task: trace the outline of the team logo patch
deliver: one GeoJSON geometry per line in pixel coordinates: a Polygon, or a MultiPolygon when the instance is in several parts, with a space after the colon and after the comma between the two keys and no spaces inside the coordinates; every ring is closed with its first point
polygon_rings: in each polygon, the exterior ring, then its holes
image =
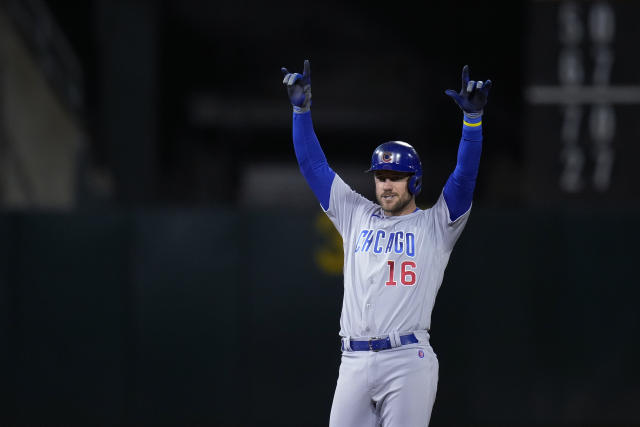
{"type": "Polygon", "coordinates": [[[389,152],[383,152],[382,155],[382,161],[385,163],[391,163],[393,160],[393,153],[389,152]]]}
{"type": "Polygon", "coordinates": [[[419,349],[421,350],[418,350],[418,355],[420,358],[424,358],[424,354],[423,350],[419,349]]]}

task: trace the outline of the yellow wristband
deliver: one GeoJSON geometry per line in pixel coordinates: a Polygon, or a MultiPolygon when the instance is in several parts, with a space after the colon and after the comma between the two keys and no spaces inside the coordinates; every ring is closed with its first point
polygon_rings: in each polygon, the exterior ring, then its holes
{"type": "Polygon", "coordinates": [[[470,123],[466,121],[463,121],[463,123],[465,126],[474,127],[480,126],[482,123],[482,121],[481,121],[477,123],[470,123]]]}

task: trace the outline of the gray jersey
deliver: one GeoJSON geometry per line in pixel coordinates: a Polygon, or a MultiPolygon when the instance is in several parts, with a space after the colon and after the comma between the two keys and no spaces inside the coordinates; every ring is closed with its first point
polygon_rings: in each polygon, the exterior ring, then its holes
{"type": "Polygon", "coordinates": [[[344,252],[344,294],[340,325],[340,336],[353,338],[360,337],[386,336],[394,332],[404,333],[429,329],[433,307],[451,252],[467,221],[470,210],[453,222],[449,218],[449,212],[442,193],[432,208],[400,216],[385,216],[380,206],[365,198],[351,189],[337,174],[332,183],[329,207],[326,213],[343,238],[344,252]]]}

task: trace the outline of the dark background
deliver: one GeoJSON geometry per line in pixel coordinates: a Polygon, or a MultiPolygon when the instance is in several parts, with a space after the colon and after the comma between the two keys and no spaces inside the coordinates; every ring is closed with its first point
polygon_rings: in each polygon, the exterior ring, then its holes
{"type": "MultiPolygon", "coordinates": [[[[558,191],[560,108],[527,102],[527,86],[555,83],[558,9],[564,2],[508,2],[497,5],[459,1],[422,4],[332,1],[319,3],[108,0],[74,1],[51,0],[44,3],[72,47],[82,68],[81,99],[66,104],[88,136],[78,165],[74,207],[62,211],[36,207],[3,210],[0,216],[0,425],[326,426],[339,365],[338,332],[343,277],[319,260],[320,253],[336,255],[335,238],[297,168],[290,135],[291,108],[282,86],[281,66],[300,72],[304,58],[312,61],[314,126],[330,164],[358,191],[372,198],[373,186],[363,174],[375,145],[393,138],[408,141],[419,150],[425,170],[425,188],[417,203],[425,208],[435,201],[455,163],[462,115],[443,90],[459,88],[461,67],[469,63],[472,78],[495,81],[483,119],[484,145],[472,216],[452,255],[432,317],[432,344],[440,362],[440,378],[431,426],[594,425],[640,425],[638,280],[635,275],[640,208],[635,163],[638,104],[616,106],[616,164],[610,189],[569,194],[558,191]],[[98,171],[110,184],[99,188],[92,179],[98,171]]],[[[634,85],[639,76],[621,71],[638,64],[628,47],[639,39],[630,16],[640,11],[640,2],[607,2],[617,11],[613,84],[634,85]]],[[[35,2],[0,2],[8,11],[17,3],[32,11],[35,2]]],[[[593,2],[577,2],[584,18],[593,2]]]]}

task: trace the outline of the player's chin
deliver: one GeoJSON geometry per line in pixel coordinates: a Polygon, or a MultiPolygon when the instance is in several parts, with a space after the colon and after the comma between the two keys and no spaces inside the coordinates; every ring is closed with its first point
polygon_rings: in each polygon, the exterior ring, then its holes
{"type": "Polygon", "coordinates": [[[378,197],[378,202],[385,210],[389,210],[393,208],[398,202],[396,198],[394,197],[388,198],[382,197],[378,197]]]}
{"type": "Polygon", "coordinates": [[[395,199],[387,200],[383,200],[381,204],[382,208],[386,211],[391,213],[395,213],[401,210],[402,208],[402,201],[394,198],[395,199]]]}

